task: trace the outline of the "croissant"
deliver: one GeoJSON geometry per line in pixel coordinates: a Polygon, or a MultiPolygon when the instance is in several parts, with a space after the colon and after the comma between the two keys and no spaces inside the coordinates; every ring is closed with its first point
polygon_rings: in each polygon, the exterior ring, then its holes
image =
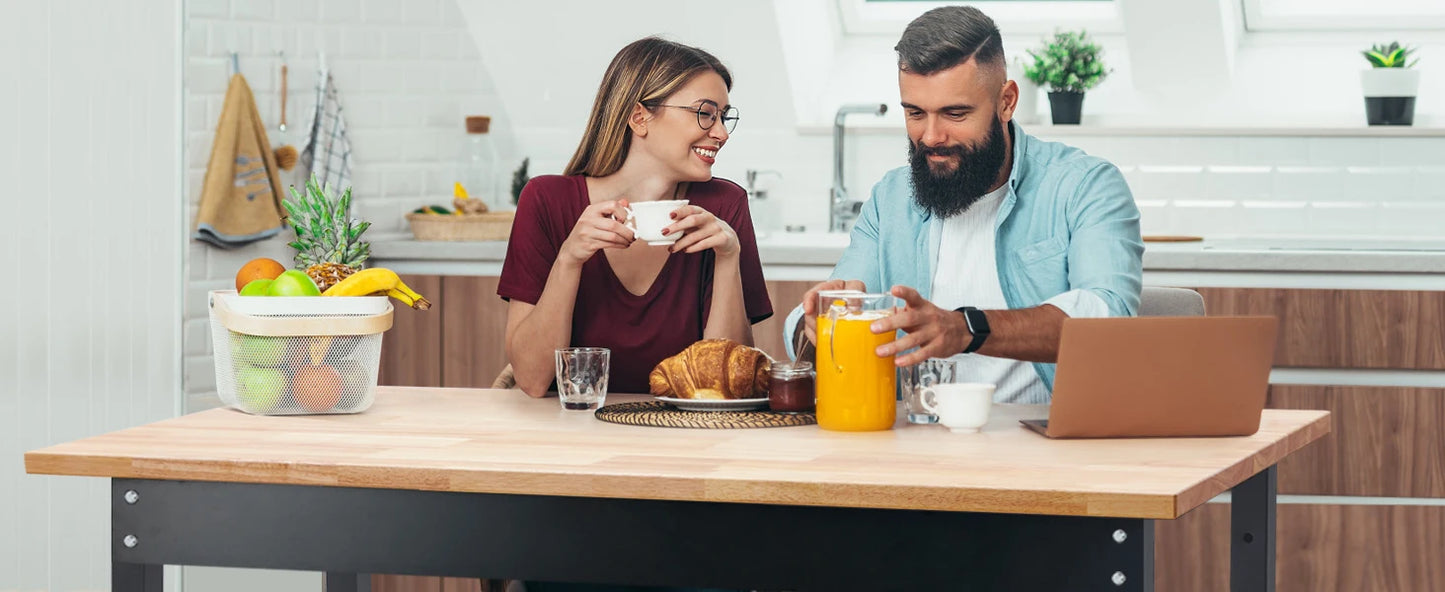
{"type": "Polygon", "coordinates": [[[725,339],[709,339],[696,342],[674,356],[665,359],[654,368],[649,377],[651,395],[693,399],[741,399],[767,396],[771,362],[767,355],[760,350],[725,339]]]}

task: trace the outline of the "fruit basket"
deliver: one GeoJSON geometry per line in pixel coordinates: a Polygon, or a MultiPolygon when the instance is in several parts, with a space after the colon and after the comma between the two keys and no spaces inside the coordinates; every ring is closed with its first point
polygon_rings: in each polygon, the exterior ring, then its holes
{"type": "Polygon", "coordinates": [[[491,212],[457,215],[414,213],[406,214],[416,241],[489,241],[508,240],[514,217],[514,212],[491,212]]]}
{"type": "Polygon", "coordinates": [[[334,298],[302,297],[241,297],[230,289],[209,292],[209,309],[218,395],[225,405],[251,414],[266,415],[344,414],[362,412],[372,405],[377,384],[383,333],[392,326],[393,308],[386,296],[334,298]]]}

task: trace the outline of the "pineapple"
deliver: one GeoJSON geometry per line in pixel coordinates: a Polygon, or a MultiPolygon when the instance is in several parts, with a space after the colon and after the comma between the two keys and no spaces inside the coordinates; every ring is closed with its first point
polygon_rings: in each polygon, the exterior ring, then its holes
{"type": "Polygon", "coordinates": [[[294,259],[298,268],[304,267],[307,274],[323,292],[361,268],[370,255],[369,243],[360,240],[361,235],[371,223],[350,218],[351,188],[345,189],[339,200],[334,198],[333,188],[328,185],[323,189],[318,187],[314,176],[306,185],[306,194],[301,193],[292,185],[291,198],[282,202],[289,214],[288,222],[296,232],[296,241],[288,244],[297,251],[294,259]]]}

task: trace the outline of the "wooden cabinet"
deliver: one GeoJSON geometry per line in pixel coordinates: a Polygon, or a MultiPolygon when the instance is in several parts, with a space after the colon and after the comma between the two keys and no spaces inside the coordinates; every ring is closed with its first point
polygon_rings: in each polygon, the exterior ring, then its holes
{"type": "MultiPolygon", "coordinates": [[[[442,330],[441,315],[437,305],[426,311],[419,311],[401,306],[395,309],[393,327],[382,338],[382,354],[378,382],[382,385],[407,386],[442,386],[442,343],[439,338],[442,330]]],[[[414,290],[431,300],[442,293],[442,276],[401,275],[402,280],[414,290]]]]}
{"type": "MultiPolygon", "coordinates": [[[[1336,592],[1374,590],[1445,590],[1445,570],[1439,557],[1445,545],[1445,506],[1281,504],[1277,507],[1276,588],[1279,592],[1336,592]]],[[[1173,521],[1156,521],[1155,589],[1161,592],[1210,592],[1229,589],[1230,504],[1208,503],[1173,521]]]]}
{"type": "MultiPolygon", "coordinates": [[[[505,331],[508,303],[496,296],[498,277],[404,275],[403,280],[434,303],[428,312],[397,308],[393,327],[383,339],[382,360],[379,384],[395,386],[431,386],[488,388],[506,364],[505,331]]],[[[781,328],[787,315],[816,282],[790,281],[769,281],[766,286],[775,311],[774,316],[754,326],[755,345],[777,359],[787,359],[781,328]]]]}
{"type": "Polygon", "coordinates": [[[434,303],[429,311],[416,311],[404,308],[397,309],[393,327],[383,339],[379,384],[393,386],[434,386],[488,388],[506,364],[505,347],[505,324],[508,304],[496,295],[498,277],[442,276],[418,276],[404,275],[403,280],[434,303]]]}
{"type": "Polygon", "coordinates": [[[506,365],[505,336],[508,303],[497,296],[498,277],[476,277],[448,276],[443,279],[441,292],[443,325],[441,332],[442,368],[441,385],[447,387],[488,388],[506,365]]]}

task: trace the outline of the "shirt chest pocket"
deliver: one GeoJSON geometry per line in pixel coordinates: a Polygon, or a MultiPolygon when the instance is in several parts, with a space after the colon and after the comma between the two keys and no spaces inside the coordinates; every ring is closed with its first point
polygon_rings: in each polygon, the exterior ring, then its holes
{"type": "Polygon", "coordinates": [[[1063,236],[1055,236],[1050,238],[1031,244],[1019,250],[1017,255],[1020,263],[1027,266],[1055,258],[1061,259],[1068,247],[1068,239],[1063,236]]]}
{"type": "Polygon", "coordinates": [[[1038,300],[1043,300],[1068,290],[1067,251],[1069,243],[1067,237],[1062,234],[1030,244],[1017,251],[1016,256],[1022,272],[1014,279],[1020,284],[1029,288],[1038,300]]]}

